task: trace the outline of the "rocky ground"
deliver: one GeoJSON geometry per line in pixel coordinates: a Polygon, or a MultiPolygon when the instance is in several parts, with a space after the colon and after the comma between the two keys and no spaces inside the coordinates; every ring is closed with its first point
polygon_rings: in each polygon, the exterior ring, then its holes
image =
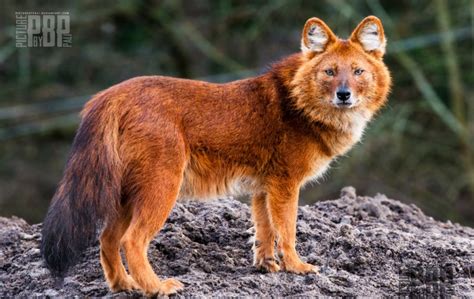
{"type": "MultiPolygon", "coordinates": [[[[205,203],[178,203],[164,228],[151,244],[149,252],[150,259],[160,277],[176,277],[185,284],[185,289],[178,296],[306,296],[350,296],[357,295],[384,296],[388,295],[437,296],[474,296],[474,229],[449,222],[445,223],[436,221],[426,215],[414,205],[407,205],[379,194],[374,197],[357,196],[351,187],[342,190],[340,199],[320,202],[313,205],[300,207],[298,219],[298,249],[304,260],[321,266],[321,274],[299,275],[284,273],[261,273],[252,267],[252,246],[249,242],[252,232],[249,208],[246,204],[230,199],[205,203]]],[[[110,293],[104,280],[98,257],[98,243],[87,251],[80,264],[73,268],[62,284],[51,277],[39,255],[40,225],[30,225],[18,218],[0,218],[0,297],[45,295],[50,296],[140,296],[138,293],[110,293]]]]}

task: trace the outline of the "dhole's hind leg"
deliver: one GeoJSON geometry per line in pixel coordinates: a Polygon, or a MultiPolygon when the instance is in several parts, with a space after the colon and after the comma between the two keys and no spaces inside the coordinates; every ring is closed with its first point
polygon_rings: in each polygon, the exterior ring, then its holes
{"type": "Polygon", "coordinates": [[[130,213],[124,208],[117,217],[107,222],[106,226],[101,235],[100,240],[100,261],[108,284],[112,291],[118,291],[135,289],[140,288],[131,277],[131,276],[126,273],[120,254],[120,250],[121,240],[130,223],[131,217],[130,213]]]}
{"type": "Polygon", "coordinates": [[[125,234],[123,241],[128,267],[131,275],[137,284],[138,284],[145,294],[150,295],[158,294],[162,295],[166,295],[175,293],[183,288],[183,284],[177,280],[173,279],[160,280],[154,272],[147,258],[147,251],[149,243],[157,232],[161,229],[174,205],[178,196],[183,177],[185,161],[184,150],[182,156],[175,152],[165,156],[161,155],[160,161],[146,162],[149,164],[142,166],[136,193],[131,200],[134,202],[132,219],[129,227],[125,234]]]}
{"type": "Polygon", "coordinates": [[[260,269],[264,269],[270,272],[276,272],[281,269],[275,261],[274,253],[275,239],[275,232],[273,227],[271,221],[267,206],[267,199],[265,193],[258,193],[253,196],[252,201],[252,214],[255,230],[255,239],[253,248],[254,252],[254,266],[260,269]]]}

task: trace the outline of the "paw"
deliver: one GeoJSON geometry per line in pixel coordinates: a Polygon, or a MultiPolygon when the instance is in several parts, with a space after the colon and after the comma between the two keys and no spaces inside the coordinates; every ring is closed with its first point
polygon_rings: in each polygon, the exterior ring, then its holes
{"type": "Polygon", "coordinates": [[[148,292],[147,291],[147,295],[169,295],[174,294],[183,289],[184,285],[179,281],[175,279],[172,278],[161,281],[160,282],[157,287],[155,287],[152,291],[148,292]]]}
{"type": "Polygon", "coordinates": [[[141,288],[140,287],[129,274],[125,278],[111,285],[111,290],[114,292],[125,291],[138,290],[141,288]]]}
{"type": "Polygon", "coordinates": [[[319,274],[319,267],[316,266],[311,264],[300,261],[296,262],[289,263],[283,262],[282,263],[282,267],[284,271],[293,273],[297,274],[301,274],[314,273],[319,274]]]}
{"type": "Polygon", "coordinates": [[[256,258],[254,262],[254,265],[257,269],[262,270],[266,272],[276,272],[280,271],[280,266],[276,263],[275,259],[270,257],[271,258],[256,258]]]}

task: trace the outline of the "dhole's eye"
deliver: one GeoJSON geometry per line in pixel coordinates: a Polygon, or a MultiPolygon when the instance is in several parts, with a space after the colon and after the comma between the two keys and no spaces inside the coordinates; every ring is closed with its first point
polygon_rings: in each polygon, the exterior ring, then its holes
{"type": "Polygon", "coordinates": [[[362,69],[357,69],[354,71],[354,75],[359,76],[360,75],[365,71],[362,69]]]}
{"type": "Polygon", "coordinates": [[[326,75],[330,76],[334,76],[335,74],[334,70],[332,69],[329,69],[325,70],[326,75]]]}

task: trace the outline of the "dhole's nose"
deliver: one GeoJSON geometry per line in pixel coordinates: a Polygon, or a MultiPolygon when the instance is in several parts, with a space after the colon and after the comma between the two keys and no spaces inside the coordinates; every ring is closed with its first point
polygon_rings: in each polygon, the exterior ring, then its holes
{"type": "Polygon", "coordinates": [[[338,99],[344,102],[345,101],[346,101],[350,98],[351,94],[349,90],[347,89],[341,89],[336,92],[336,94],[338,99]]]}

